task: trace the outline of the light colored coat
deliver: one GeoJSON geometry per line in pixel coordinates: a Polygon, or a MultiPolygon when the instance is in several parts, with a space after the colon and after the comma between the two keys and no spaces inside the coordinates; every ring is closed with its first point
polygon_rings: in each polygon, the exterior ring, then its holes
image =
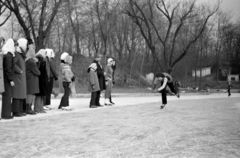
{"type": "Polygon", "coordinates": [[[88,88],[89,92],[93,92],[100,91],[99,80],[98,79],[97,72],[93,70],[90,70],[89,73],[89,84],[88,88]],[[94,88],[93,90],[93,86],[94,84],[94,88]]]}
{"type": "Polygon", "coordinates": [[[70,66],[68,64],[64,64],[63,66],[62,64],[62,76],[63,82],[72,82],[72,80],[71,80],[74,75],[72,71],[70,66]]]}

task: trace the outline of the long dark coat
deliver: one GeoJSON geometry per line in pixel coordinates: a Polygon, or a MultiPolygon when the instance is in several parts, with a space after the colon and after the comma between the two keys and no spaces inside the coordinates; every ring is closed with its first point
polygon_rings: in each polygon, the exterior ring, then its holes
{"type": "Polygon", "coordinates": [[[54,77],[55,80],[58,79],[58,74],[56,70],[56,65],[55,67],[54,59],[50,58],[49,60],[50,70],[50,77],[54,77]]]}
{"type": "MultiPolygon", "coordinates": [[[[92,62],[97,64],[97,70],[96,70],[99,82],[100,89],[101,91],[106,89],[105,78],[104,74],[104,70],[103,70],[101,65],[95,60],[92,62]]],[[[90,71],[89,69],[88,73],[90,71]]]]}
{"type": "Polygon", "coordinates": [[[1,93],[5,91],[4,86],[4,82],[3,69],[3,55],[0,54],[0,93],[1,93]]]}
{"type": "Polygon", "coordinates": [[[48,92],[48,77],[46,67],[46,62],[41,56],[37,56],[38,60],[39,60],[37,64],[38,66],[39,72],[40,70],[39,83],[39,88],[40,92],[37,94],[35,95],[42,96],[46,96],[48,92]]]}
{"type": "Polygon", "coordinates": [[[26,76],[26,70],[24,58],[22,56],[19,52],[15,52],[14,63],[14,84],[15,84],[12,88],[12,98],[19,99],[26,99],[27,93],[26,76]]]}
{"type": "Polygon", "coordinates": [[[5,82],[9,83],[14,80],[14,58],[12,54],[12,53],[9,52],[3,56],[3,68],[4,72],[3,70],[4,82],[5,82]]]}
{"type": "Polygon", "coordinates": [[[39,93],[39,78],[40,72],[38,68],[36,63],[35,63],[34,59],[30,59],[26,61],[26,67],[27,83],[27,94],[35,94],[39,93]]]}

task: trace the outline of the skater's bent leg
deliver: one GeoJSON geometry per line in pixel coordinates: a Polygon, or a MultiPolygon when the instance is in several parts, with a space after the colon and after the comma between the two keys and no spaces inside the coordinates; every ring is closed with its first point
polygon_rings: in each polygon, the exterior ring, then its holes
{"type": "Polygon", "coordinates": [[[167,84],[171,91],[172,92],[175,94],[177,94],[177,93],[174,87],[173,82],[169,82],[171,83],[167,83],[167,84]]]}

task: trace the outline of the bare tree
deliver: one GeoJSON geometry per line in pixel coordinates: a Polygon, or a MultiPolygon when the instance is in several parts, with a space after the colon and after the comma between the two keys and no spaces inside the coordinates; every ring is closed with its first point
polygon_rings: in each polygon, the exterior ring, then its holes
{"type": "Polygon", "coordinates": [[[40,1],[22,0],[0,0],[0,4],[4,6],[14,13],[19,23],[24,31],[26,38],[30,38],[33,37],[33,38],[36,43],[36,50],[38,50],[45,47],[45,39],[49,36],[53,21],[57,13],[59,7],[62,2],[62,0],[56,0],[52,1],[44,0],[40,1]]]}
{"type": "Polygon", "coordinates": [[[1,3],[0,4],[0,17],[5,17],[3,18],[4,20],[0,23],[0,27],[4,25],[8,20],[11,16],[11,12],[9,12],[7,11],[7,7],[5,6],[1,3]],[[5,15],[6,14],[8,15],[5,15]]]}
{"type": "Polygon", "coordinates": [[[174,68],[178,62],[182,60],[186,55],[191,47],[199,38],[204,31],[210,17],[215,14],[219,7],[219,3],[215,8],[211,10],[205,6],[197,7],[196,4],[196,0],[192,1],[180,1],[174,4],[174,3],[164,0],[155,1],[149,0],[146,2],[134,0],[129,0],[129,9],[127,13],[134,21],[138,25],[145,40],[152,53],[154,60],[155,58],[158,64],[160,60],[158,52],[163,54],[163,60],[165,64],[164,70],[171,73],[174,68]],[[184,33],[184,30],[189,32],[188,37],[184,40],[186,41],[184,46],[181,50],[177,50],[179,41],[178,39],[181,34],[184,33]],[[156,42],[158,42],[162,45],[160,47],[156,47],[156,42]],[[157,35],[157,41],[153,40],[157,35]],[[155,49],[158,48],[158,50],[155,49]]]}

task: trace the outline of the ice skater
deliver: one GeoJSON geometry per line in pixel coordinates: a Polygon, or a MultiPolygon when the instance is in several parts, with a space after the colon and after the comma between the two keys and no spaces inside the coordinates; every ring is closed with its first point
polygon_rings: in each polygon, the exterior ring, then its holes
{"type": "Polygon", "coordinates": [[[180,97],[179,93],[176,92],[174,88],[173,81],[173,80],[172,76],[167,73],[163,72],[164,73],[160,73],[156,74],[156,77],[154,81],[154,85],[153,90],[155,90],[157,83],[159,80],[161,83],[161,87],[160,87],[156,90],[160,93],[162,93],[162,106],[161,104],[160,109],[162,109],[166,106],[167,102],[167,92],[166,87],[168,86],[170,88],[171,92],[175,94],[179,99],[180,97]]]}
{"type": "Polygon", "coordinates": [[[231,95],[231,89],[232,85],[230,80],[227,81],[227,85],[228,97],[232,96],[231,95]]]}

